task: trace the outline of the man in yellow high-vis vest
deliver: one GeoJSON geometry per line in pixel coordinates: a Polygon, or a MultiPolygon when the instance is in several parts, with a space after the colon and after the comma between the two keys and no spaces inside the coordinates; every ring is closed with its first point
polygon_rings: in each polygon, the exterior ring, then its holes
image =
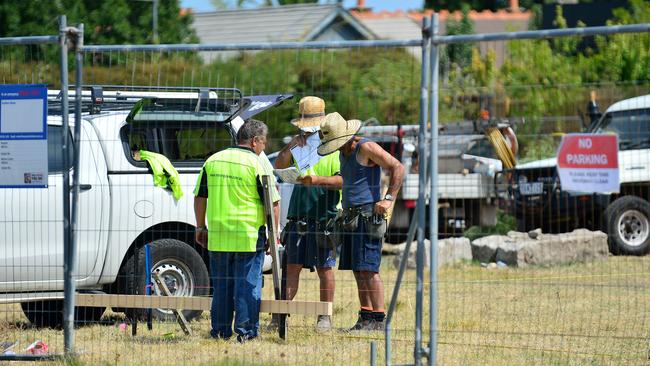
{"type": "MultiPolygon", "coordinates": [[[[229,339],[233,334],[233,311],[234,313],[234,328],[238,341],[243,342],[256,338],[258,334],[261,297],[262,275],[265,247],[267,243],[264,209],[264,193],[261,183],[261,176],[273,174],[265,163],[264,165],[259,156],[266,146],[268,128],[262,121],[250,120],[242,125],[237,134],[238,145],[215,153],[205,163],[199,176],[195,190],[196,241],[209,250],[213,298],[211,310],[211,336],[218,339],[229,339]]],[[[278,203],[280,198],[275,186],[273,186],[274,213],[277,221],[279,214],[278,203]]]]}

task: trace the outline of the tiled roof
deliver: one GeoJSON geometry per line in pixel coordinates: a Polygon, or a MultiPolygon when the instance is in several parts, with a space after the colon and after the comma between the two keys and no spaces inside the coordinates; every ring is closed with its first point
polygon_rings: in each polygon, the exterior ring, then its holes
{"type": "Polygon", "coordinates": [[[231,10],[199,13],[194,14],[194,27],[201,43],[205,44],[216,43],[280,42],[287,41],[307,41],[313,39],[320,27],[324,27],[328,21],[339,15],[344,17],[347,13],[348,20],[357,24],[350,24],[356,28],[360,28],[361,33],[365,32],[370,33],[354,18],[349,16],[347,12],[335,4],[320,5],[316,4],[303,4],[273,7],[264,7],[252,9],[231,10]]]}
{"type": "MultiPolygon", "coordinates": [[[[430,17],[433,11],[429,10],[420,12],[408,12],[400,11],[390,12],[384,11],[375,13],[373,12],[353,10],[350,12],[381,38],[390,39],[412,39],[421,37],[421,22],[424,17],[430,17]]],[[[528,24],[532,16],[532,12],[513,12],[504,10],[500,10],[495,12],[489,11],[470,11],[469,16],[475,25],[475,33],[486,33],[503,32],[511,30],[524,30],[528,29],[528,24]]],[[[445,34],[445,21],[451,17],[459,21],[462,17],[462,12],[455,12],[439,11],[440,30],[440,34],[445,34]]]]}

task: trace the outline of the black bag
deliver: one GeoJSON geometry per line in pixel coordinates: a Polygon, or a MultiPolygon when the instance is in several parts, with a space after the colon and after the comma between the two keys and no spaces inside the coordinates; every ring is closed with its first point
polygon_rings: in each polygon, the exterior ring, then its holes
{"type": "Polygon", "coordinates": [[[383,215],[374,214],[367,215],[362,215],[363,217],[367,236],[372,239],[383,239],[386,233],[387,229],[387,221],[383,215]]]}
{"type": "Polygon", "coordinates": [[[342,230],[348,232],[353,232],[357,230],[359,224],[359,220],[360,212],[358,211],[353,211],[349,210],[344,213],[342,218],[341,225],[342,230]]]}
{"type": "Polygon", "coordinates": [[[340,211],[335,217],[331,218],[324,223],[318,225],[318,231],[316,234],[316,243],[319,248],[329,249],[334,250],[342,244],[342,228],[343,216],[340,211]]]}

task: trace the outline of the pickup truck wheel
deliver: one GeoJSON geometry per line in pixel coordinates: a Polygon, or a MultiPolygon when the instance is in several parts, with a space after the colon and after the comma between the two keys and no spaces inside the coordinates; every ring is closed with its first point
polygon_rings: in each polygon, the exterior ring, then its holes
{"type": "Polygon", "coordinates": [[[605,219],[606,227],[609,238],[610,249],[614,254],[645,255],[650,250],[650,205],[646,200],[633,196],[624,196],[611,203],[605,211],[605,219]]]}
{"type": "MultiPolygon", "coordinates": [[[[208,295],[210,283],[208,271],[204,261],[194,248],[184,242],[174,239],[157,239],[150,244],[151,260],[151,271],[158,273],[167,286],[173,296],[199,296],[208,295]]],[[[145,253],[144,248],[140,248],[137,252],[128,259],[123,268],[122,279],[125,283],[122,292],[132,294],[145,294],[146,285],[145,280],[145,253]],[[134,282],[135,260],[139,268],[137,278],[134,282]]],[[[153,309],[152,314],[153,318],[161,320],[176,320],[172,311],[167,309],[153,309]]],[[[183,314],[188,321],[201,315],[202,311],[198,310],[184,310],[183,314]]],[[[144,314],[143,309],[133,311],[127,311],[127,316],[143,318],[144,314]]],[[[154,282],[151,293],[162,296],[162,292],[154,282]]]]}
{"type": "MultiPolygon", "coordinates": [[[[61,328],[63,324],[63,300],[42,300],[44,301],[25,302],[21,303],[22,310],[30,322],[38,327],[61,328]]],[[[99,322],[106,308],[104,307],[75,307],[75,324],[82,324],[99,322]]]]}

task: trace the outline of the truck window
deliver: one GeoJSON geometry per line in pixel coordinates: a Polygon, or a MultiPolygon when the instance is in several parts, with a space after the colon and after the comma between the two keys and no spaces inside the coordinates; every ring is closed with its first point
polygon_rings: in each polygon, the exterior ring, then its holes
{"type": "MultiPolygon", "coordinates": [[[[62,173],[64,169],[63,158],[63,152],[61,148],[63,126],[48,125],[48,134],[47,138],[48,144],[48,170],[49,174],[62,173]]],[[[69,157],[68,162],[69,162],[68,169],[72,166],[74,159],[74,148],[72,149],[68,149],[69,153],[69,157]]],[[[69,132],[68,138],[70,143],[72,143],[72,134],[69,132]]],[[[74,147],[74,144],[69,145],[74,147]]]]}
{"type": "Polygon", "coordinates": [[[613,112],[605,114],[595,130],[595,133],[616,133],[619,137],[619,146],[620,150],[628,150],[633,149],[646,148],[650,146],[650,109],[637,109],[625,111],[613,112]]]}
{"type": "Polygon", "coordinates": [[[233,145],[234,142],[230,130],[225,126],[217,126],[205,127],[194,123],[189,126],[178,125],[174,126],[157,126],[132,128],[125,126],[125,139],[128,144],[128,150],[132,152],[143,149],[165,155],[173,164],[190,165],[200,165],[213,154],[233,145]]]}

